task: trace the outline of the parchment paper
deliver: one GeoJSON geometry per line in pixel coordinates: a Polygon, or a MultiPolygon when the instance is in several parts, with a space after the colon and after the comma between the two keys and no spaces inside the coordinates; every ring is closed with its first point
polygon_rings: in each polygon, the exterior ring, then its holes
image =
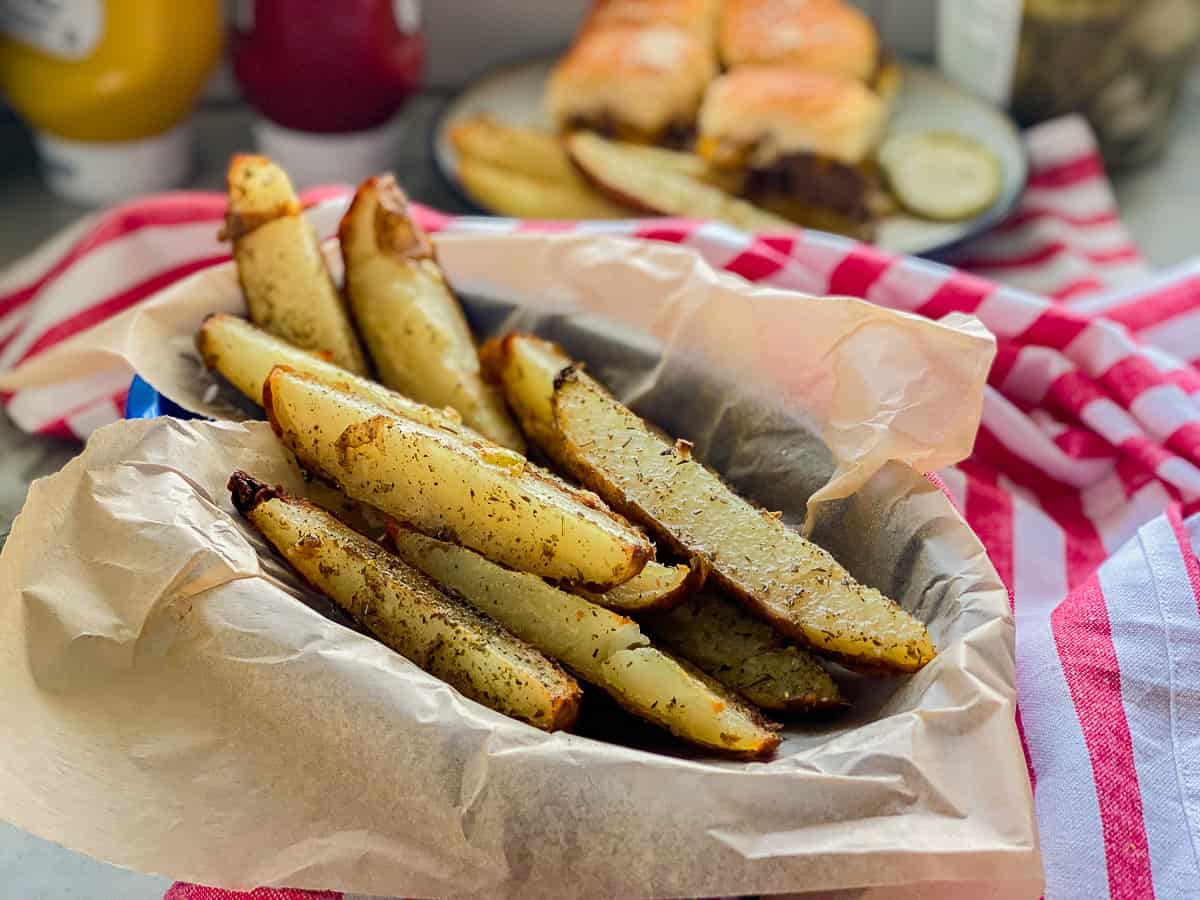
{"type": "MultiPolygon", "coordinates": [[[[994,343],[973,319],[933,323],[849,300],[800,297],[717,275],[684,248],[597,237],[476,235],[439,238],[439,254],[481,335],[517,324],[559,340],[642,413],[682,437],[750,496],[800,524],[810,497],[812,533],[854,571],[928,621],[941,654],[911,679],[842,679],[855,704],[844,717],[791,723],[776,759],[762,764],[722,761],[599,714],[583,735],[544,734],[470,702],[358,631],[294,580],[232,511],[223,483],[236,467],[302,492],[300,475],[261,422],[125,422],[103,429],[62,473],[35,484],[0,559],[0,813],[21,827],[119,865],[221,886],[285,885],[411,896],[666,897],[867,889],[930,895],[1038,896],[1041,876],[1028,779],[1014,724],[1012,628],[1007,597],[980,545],[944,496],[918,473],[954,462],[969,452],[994,343]]],[[[208,270],[5,378],[0,387],[52,387],[97,366],[131,366],[185,409],[241,420],[247,409],[199,368],[189,345],[204,313],[242,308],[231,267],[208,270]]]]}

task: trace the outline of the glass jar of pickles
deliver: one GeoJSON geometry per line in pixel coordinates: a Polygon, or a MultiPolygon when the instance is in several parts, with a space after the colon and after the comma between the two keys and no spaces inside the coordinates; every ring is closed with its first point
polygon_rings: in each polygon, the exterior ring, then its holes
{"type": "Polygon", "coordinates": [[[1200,0],[1023,0],[942,0],[939,25],[939,59],[946,73],[1008,106],[1021,124],[1031,124],[1074,111],[1086,116],[1096,131],[1107,163],[1114,168],[1134,166],[1152,160],[1164,150],[1178,97],[1200,46],[1200,0]]]}

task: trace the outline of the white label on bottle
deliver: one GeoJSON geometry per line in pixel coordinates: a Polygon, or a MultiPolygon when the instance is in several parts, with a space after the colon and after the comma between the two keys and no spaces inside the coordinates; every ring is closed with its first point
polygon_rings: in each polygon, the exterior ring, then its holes
{"type": "Polygon", "coordinates": [[[1018,50],[1023,6],[1022,0],[940,0],[938,21],[937,56],[939,67],[952,80],[999,105],[1007,105],[1011,96],[1018,50]]]}
{"type": "Polygon", "coordinates": [[[415,33],[419,29],[421,16],[420,7],[418,0],[393,0],[392,6],[394,18],[398,28],[402,33],[409,34],[415,33]]]}
{"type": "Polygon", "coordinates": [[[13,40],[24,43],[59,58],[75,61],[86,59],[95,49],[103,36],[105,15],[102,0],[0,0],[0,31],[13,40]]]}

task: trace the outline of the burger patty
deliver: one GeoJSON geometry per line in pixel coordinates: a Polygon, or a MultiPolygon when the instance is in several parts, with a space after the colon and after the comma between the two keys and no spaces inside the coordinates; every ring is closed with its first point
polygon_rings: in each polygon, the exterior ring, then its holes
{"type": "Polygon", "coordinates": [[[852,166],[808,153],[783,155],[766,167],[747,169],[743,184],[743,194],[750,199],[771,196],[795,197],[807,206],[829,210],[854,222],[867,222],[876,216],[871,201],[879,186],[879,179],[871,166],[852,166]]]}

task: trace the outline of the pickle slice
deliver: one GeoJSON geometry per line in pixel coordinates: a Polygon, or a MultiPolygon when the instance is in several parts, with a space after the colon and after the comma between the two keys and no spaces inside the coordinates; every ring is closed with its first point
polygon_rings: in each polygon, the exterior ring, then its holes
{"type": "Polygon", "coordinates": [[[902,206],[917,217],[941,221],[959,221],[973,217],[988,208],[998,198],[1001,188],[1001,170],[997,158],[977,141],[959,134],[942,132],[908,132],[889,138],[879,150],[879,163],[890,188],[902,206]]]}

